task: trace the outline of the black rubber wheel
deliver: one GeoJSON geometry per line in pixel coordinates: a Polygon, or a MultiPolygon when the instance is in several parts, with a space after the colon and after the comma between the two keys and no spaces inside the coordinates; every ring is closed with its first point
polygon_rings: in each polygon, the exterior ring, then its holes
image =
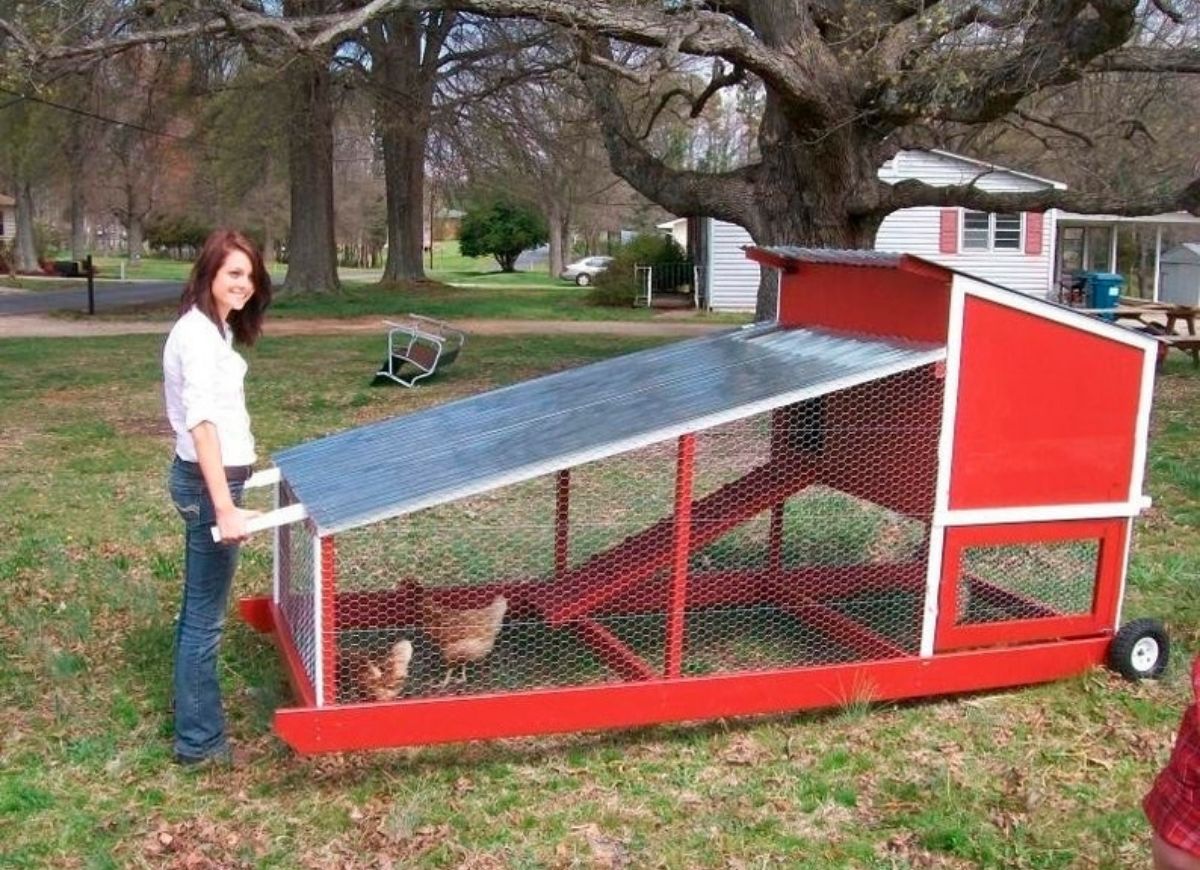
{"type": "Polygon", "coordinates": [[[584,287],[590,285],[592,279],[590,275],[586,273],[581,273],[576,277],[575,282],[577,286],[584,287]]]}
{"type": "Polygon", "coordinates": [[[1108,655],[1108,666],[1128,680],[1155,679],[1160,677],[1167,667],[1170,649],[1169,639],[1162,623],[1155,619],[1137,619],[1122,626],[1110,644],[1108,655]]]}

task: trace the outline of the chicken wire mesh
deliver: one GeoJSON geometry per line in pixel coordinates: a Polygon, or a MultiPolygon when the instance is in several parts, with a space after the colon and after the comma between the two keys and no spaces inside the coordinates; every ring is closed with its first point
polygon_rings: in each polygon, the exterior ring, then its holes
{"type": "MultiPolygon", "coordinates": [[[[337,607],[324,629],[324,641],[335,651],[333,696],[338,703],[533,689],[874,660],[918,653],[943,382],[932,365],[686,436],[338,534],[333,565],[337,607]]],[[[294,539],[287,588],[295,604],[312,588],[294,575],[304,568],[294,539]]],[[[293,633],[313,625],[285,609],[293,633]]],[[[297,526],[291,537],[307,540],[311,572],[311,538],[297,526]]]]}
{"type": "Polygon", "coordinates": [[[980,624],[1013,620],[1084,614],[1092,611],[1099,567],[1100,545],[1098,540],[1065,541],[995,546],[972,546],[963,551],[958,587],[956,623],[961,625],[980,624]]]}
{"type": "MultiPolygon", "coordinates": [[[[285,632],[294,645],[310,682],[315,686],[317,653],[315,615],[319,602],[315,594],[316,570],[317,564],[314,552],[315,532],[310,523],[306,521],[278,527],[278,607],[286,623],[285,632]]],[[[280,507],[295,503],[295,498],[285,484],[281,484],[279,499],[280,507]]]]}

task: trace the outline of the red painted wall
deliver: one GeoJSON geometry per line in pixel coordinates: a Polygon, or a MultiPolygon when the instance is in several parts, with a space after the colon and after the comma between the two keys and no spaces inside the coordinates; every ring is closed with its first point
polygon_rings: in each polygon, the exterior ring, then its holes
{"type": "Polygon", "coordinates": [[[968,297],[965,305],[963,342],[949,506],[955,509],[1127,501],[1134,458],[1135,432],[1144,353],[1136,348],[1076,330],[981,299],[968,297]]]}
{"type": "Polygon", "coordinates": [[[928,276],[892,268],[800,263],[795,272],[781,274],[779,322],[789,326],[813,326],[935,343],[945,343],[948,323],[950,275],[932,274],[928,276]]]}

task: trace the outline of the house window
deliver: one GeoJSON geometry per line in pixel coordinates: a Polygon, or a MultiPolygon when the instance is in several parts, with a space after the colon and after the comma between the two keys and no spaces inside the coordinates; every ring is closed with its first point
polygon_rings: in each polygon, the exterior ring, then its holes
{"type": "Polygon", "coordinates": [[[962,250],[1021,250],[1022,215],[1018,213],[991,213],[976,211],[965,211],[963,218],[963,231],[962,250]]]}

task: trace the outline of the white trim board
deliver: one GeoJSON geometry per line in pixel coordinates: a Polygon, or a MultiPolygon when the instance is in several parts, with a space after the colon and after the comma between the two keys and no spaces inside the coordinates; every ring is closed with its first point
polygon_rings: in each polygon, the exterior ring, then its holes
{"type": "Polygon", "coordinates": [[[988,525],[1134,517],[1150,506],[1150,498],[1143,498],[1124,502],[1081,504],[1025,506],[975,509],[936,510],[932,521],[935,526],[958,527],[988,525]]]}

